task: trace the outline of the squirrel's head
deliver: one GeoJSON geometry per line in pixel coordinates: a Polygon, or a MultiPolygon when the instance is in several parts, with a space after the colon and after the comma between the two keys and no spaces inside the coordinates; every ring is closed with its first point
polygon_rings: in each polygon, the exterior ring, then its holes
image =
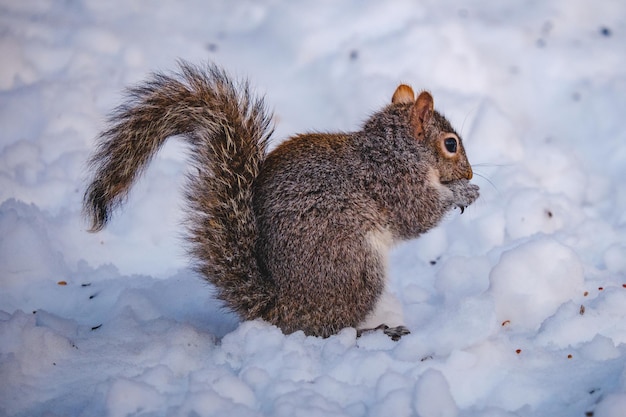
{"type": "Polygon", "coordinates": [[[454,180],[465,179],[470,180],[473,176],[473,172],[466,155],[461,139],[444,116],[434,110],[434,103],[432,95],[425,91],[421,92],[416,100],[412,87],[401,83],[394,93],[392,99],[392,104],[410,104],[410,128],[413,137],[431,151],[436,161],[436,166],[439,171],[441,183],[446,183],[454,180]]]}

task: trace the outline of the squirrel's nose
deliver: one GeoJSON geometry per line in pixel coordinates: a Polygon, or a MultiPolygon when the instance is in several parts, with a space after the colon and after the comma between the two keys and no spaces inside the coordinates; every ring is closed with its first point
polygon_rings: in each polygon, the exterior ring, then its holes
{"type": "Polygon", "coordinates": [[[466,173],[466,177],[469,181],[470,180],[473,178],[473,172],[471,167],[472,166],[468,167],[468,169],[466,173]]]}

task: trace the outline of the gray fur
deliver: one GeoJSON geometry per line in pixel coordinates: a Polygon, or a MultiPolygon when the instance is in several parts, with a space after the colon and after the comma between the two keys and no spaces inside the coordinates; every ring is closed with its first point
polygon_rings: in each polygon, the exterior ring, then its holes
{"type": "Polygon", "coordinates": [[[434,227],[451,208],[469,206],[478,196],[478,187],[467,182],[472,172],[461,144],[458,160],[448,161],[437,148],[436,138],[443,132],[454,132],[446,119],[435,111],[416,138],[411,103],[395,103],[373,115],[359,132],[340,134],[307,134],[291,138],[266,155],[267,142],[271,134],[270,117],[260,100],[252,98],[246,83],[236,86],[219,67],[196,68],[182,62],[180,76],[154,75],[150,81],[130,91],[130,100],[113,115],[110,129],[102,134],[90,163],[95,175],[85,194],[84,207],[94,230],[100,230],[110,218],[111,211],[121,204],[133,183],[168,137],[182,134],[190,145],[193,170],[186,189],[190,254],[199,272],[218,289],[218,296],[244,319],[262,318],[277,325],[287,333],[302,329],[309,335],[330,336],[346,326],[356,327],[373,309],[385,286],[385,259],[367,240],[372,233],[389,232],[395,241],[414,238],[434,227]]]}

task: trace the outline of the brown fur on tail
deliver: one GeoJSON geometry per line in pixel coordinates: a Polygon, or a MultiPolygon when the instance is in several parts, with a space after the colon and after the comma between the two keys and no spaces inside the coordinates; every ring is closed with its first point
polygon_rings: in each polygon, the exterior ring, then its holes
{"type": "Polygon", "coordinates": [[[275,292],[272,281],[260,273],[256,258],[257,225],[252,206],[252,187],[266,154],[267,143],[271,133],[271,115],[266,111],[263,101],[252,96],[247,83],[237,85],[220,69],[212,64],[201,68],[180,62],[181,72],[176,75],[154,74],[148,82],[130,89],[127,101],[115,111],[110,120],[110,128],[100,135],[95,153],[88,162],[94,177],[84,194],[83,207],[94,231],[101,230],[110,218],[112,211],[121,205],[133,184],[169,136],[182,135],[190,145],[190,158],[194,168],[189,175],[185,193],[189,206],[188,231],[189,251],[195,261],[195,268],[217,287],[218,295],[232,309],[246,319],[263,316],[273,302],[275,292]]]}

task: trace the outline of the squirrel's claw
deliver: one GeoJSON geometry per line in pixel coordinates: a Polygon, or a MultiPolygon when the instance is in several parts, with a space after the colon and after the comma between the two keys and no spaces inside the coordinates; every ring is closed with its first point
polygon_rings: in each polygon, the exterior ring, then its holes
{"type": "Polygon", "coordinates": [[[361,337],[364,333],[382,330],[382,331],[394,341],[398,341],[402,336],[412,333],[406,327],[401,325],[396,327],[392,328],[384,324],[382,324],[374,328],[362,329],[357,329],[357,337],[361,337]]]}
{"type": "Polygon", "coordinates": [[[385,334],[390,337],[393,341],[398,341],[402,336],[412,333],[404,326],[399,326],[391,328],[387,327],[384,331],[385,334]]]}
{"type": "Polygon", "coordinates": [[[461,214],[463,214],[465,209],[465,206],[461,206],[463,205],[459,206],[461,214]]]}

